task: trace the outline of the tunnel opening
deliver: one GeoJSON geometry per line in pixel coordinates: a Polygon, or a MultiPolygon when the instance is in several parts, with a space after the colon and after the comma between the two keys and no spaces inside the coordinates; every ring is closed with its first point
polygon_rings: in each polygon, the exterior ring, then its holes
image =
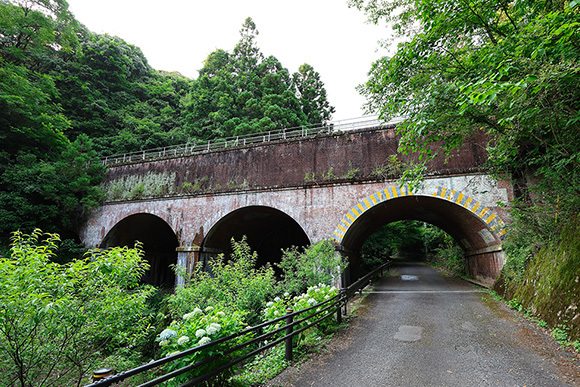
{"type": "Polygon", "coordinates": [[[122,220],[113,227],[106,236],[101,244],[101,248],[105,248],[117,246],[121,246],[133,247],[137,240],[143,244],[144,256],[150,266],[143,278],[141,282],[164,288],[173,288],[175,284],[175,274],[171,266],[177,264],[177,253],[176,249],[179,244],[176,235],[168,224],[162,219],[154,215],[148,214],[135,214],[127,217],[122,220]]]}
{"type": "MultiPolygon", "coordinates": [[[[337,240],[349,262],[349,268],[346,274],[346,282],[351,283],[363,275],[363,268],[361,264],[361,249],[367,239],[385,225],[402,220],[410,220],[428,223],[444,231],[452,237],[464,251],[467,269],[467,274],[485,284],[491,284],[497,277],[503,265],[503,255],[500,248],[501,242],[500,236],[490,228],[491,220],[496,218],[487,217],[489,222],[484,221],[482,215],[467,206],[435,196],[419,195],[404,195],[400,194],[387,200],[372,200],[377,203],[368,206],[354,215],[347,215],[338,228],[342,233],[335,232],[335,236],[341,236],[337,240]]],[[[353,214],[353,210],[363,207],[359,204],[348,213],[353,214]]],[[[363,200],[368,205],[371,201],[371,197],[363,200]]]]}
{"type": "Polygon", "coordinates": [[[260,267],[270,264],[274,269],[277,276],[281,273],[276,264],[280,262],[282,257],[282,250],[294,247],[304,248],[310,244],[309,238],[298,223],[288,215],[274,208],[263,206],[249,206],[234,211],[220,219],[208,233],[203,243],[204,261],[207,262],[208,257],[222,253],[228,258],[232,251],[231,240],[239,241],[245,237],[250,248],[258,254],[256,266],[260,267]]]}
{"type": "Polygon", "coordinates": [[[414,220],[400,220],[382,226],[365,240],[361,248],[360,257],[360,267],[361,275],[367,274],[387,261],[410,262],[424,262],[434,265],[443,267],[453,273],[462,276],[468,274],[463,249],[451,236],[441,229],[428,223],[414,220]]]}

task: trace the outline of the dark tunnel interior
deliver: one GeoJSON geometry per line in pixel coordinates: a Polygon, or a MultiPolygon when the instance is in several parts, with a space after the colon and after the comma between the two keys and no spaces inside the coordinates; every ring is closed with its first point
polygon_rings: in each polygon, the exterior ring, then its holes
{"type": "Polygon", "coordinates": [[[310,244],[309,239],[299,224],[286,214],[274,208],[263,206],[251,206],[236,210],[222,218],[208,233],[203,244],[203,251],[214,253],[223,253],[228,257],[231,253],[231,238],[239,242],[245,235],[248,244],[252,250],[257,252],[258,256],[257,267],[270,263],[278,273],[275,264],[280,262],[282,255],[282,250],[293,246],[305,247],[310,244]]]}
{"type": "Polygon", "coordinates": [[[170,226],[163,220],[155,215],[147,214],[137,214],[126,217],[114,226],[104,239],[101,245],[102,248],[117,246],[124,246],[133,247],[136,241],[143,243],[143,247],[145,254],[145,259],[149,262],[150,268],[144,275],[143,282],[149,284],[156,286],[170,288],[174,286],[175,282],[175,274],[170,265],[177,264],[177,254],[178,240],[170,226]]]}

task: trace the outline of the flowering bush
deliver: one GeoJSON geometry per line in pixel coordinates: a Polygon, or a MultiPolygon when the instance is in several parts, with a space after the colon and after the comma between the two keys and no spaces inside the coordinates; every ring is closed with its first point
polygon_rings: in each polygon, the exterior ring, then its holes
{"type": "Polygon", "coordinates": [[[257,254],[251,251],[245,237],[239,242],[232,240],[232,253],[229,259],[222,255],[208,261],[209,271],[203,271],[201,265],[196,266],[193,274],[187,281],[186,285],[178,287],[169,300],[171,312],[179,316],[190,311],[195,307],[203,308],[207,306],[214,306],[228,313],[232,311],[246,311],[245,319],[248,324],[255,324],[260,318],[260,313],[266,302],[274,293],[274,286],[276,281],[272,267],[256,268],[257,254]]]}
{"type": "MultiPolygon", "coordinates": [[[[268,302],[266,307],[263,311],[264,320],[269,321],[285,315],[288,309],[295,311],[302,310],[317,305],[338,295],[339,291],[336,287],[323,284],[309,287],[306,292],[289,300],[289,294],[285,293],[284,299],[277,297],[272,301],[268,302]]],[[[328,305],[324,305],[320,307],[304,313],[297,317],[301,319],[308,316],[312,316],[328,305]]],[[[270,332],[285,325],[285,321],[283,320],[278,323],[267,328],[270,332]]],[[[320,328],[323,329],[329,325],[334,323],[334,319],[330,318],[321,323],[320,328]]],[[[306,326],[308,322],[303,322],[296,329],[306,326]]],[[[280,332],[276,337],[281,337],[286,333],[280,332]]]]}
{"type": "MultiPolygon", "coordinates": [[[[190,312],[183,315],[181,321],[173,321],[170,326],[160,333],[157,339],[163,356],[170,356],[185,350],[203,345],[238,332],[245,329],[243,312],[226,313],[208,305],[204,310],[196,307],[190,312]]],[[[167,367],[167,372],[192,364],[209,356],[218,355],[215,360],[206,365],[181,375],[171,380],[169,385],[180,385],[196,376],[227,363],[238,353],[222,356],[224,351],[247,337],[239,339],[235,342],[229,341],[204,349],[170,363],[167,367]]]]}

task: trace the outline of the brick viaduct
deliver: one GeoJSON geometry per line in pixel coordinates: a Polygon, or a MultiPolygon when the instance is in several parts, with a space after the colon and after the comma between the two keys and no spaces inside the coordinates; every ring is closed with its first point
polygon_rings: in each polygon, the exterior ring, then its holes
{"type": "Polygon", "coordinates": [[[396,154],[399,139],[392,125],[297,139],[272,141],[250,146],[238,146],[191,155],[138,162],[118,164],[110,168],[105,180],[108,196],[106,202],[90,215],[81,230],[81,238],[86,247],[107,247],[115,245],[132,245],[136,239],[142,242],[151,265],[148,282],[171,285],[177,282],[169,265],[177,264],[191,270],[195,262],[202,261],[217,253],[230,251],[230,238],[240,239],[245,235],[251,247],[258,252],[260,264],[280,260],[281,248],[306,245],[330,238],[336,243],[336,249],[350,261],[344,280],[347,284],[359,277],[360,248],[367,238],[385,224],[404,219],[420,220],[442,228],[458,241],[464,250],[470,274],[483,283],[492,284],[504,263],[501,248],[506,209],[498,204],[512,200],[513,190],[509,182],[495,180],[486,174],[483,165],[487,156],[483,138],[472,138],[446,160],[438,158],[430,162],[428,176],[420,188],[413,191],[396,183],[401,166],[412,161],[412,156],[396,154]]]}

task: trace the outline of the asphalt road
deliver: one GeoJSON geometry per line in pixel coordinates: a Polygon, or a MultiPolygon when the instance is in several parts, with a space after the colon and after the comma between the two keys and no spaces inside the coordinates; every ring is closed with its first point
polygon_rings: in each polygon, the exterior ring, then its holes
{"type": "Polygon", "coordinates": [[[326,353],[315,356],[303,364],[290,368],[271,382],[269,386],[481,386],[580,386],[579,358],[558,348],[550,337],[477,287],[461,280],[448,277],[422,264],[408,263],[398,265],[377,282],[373,291],[368,295],[348,328],[336,335],[326,353]]]}

